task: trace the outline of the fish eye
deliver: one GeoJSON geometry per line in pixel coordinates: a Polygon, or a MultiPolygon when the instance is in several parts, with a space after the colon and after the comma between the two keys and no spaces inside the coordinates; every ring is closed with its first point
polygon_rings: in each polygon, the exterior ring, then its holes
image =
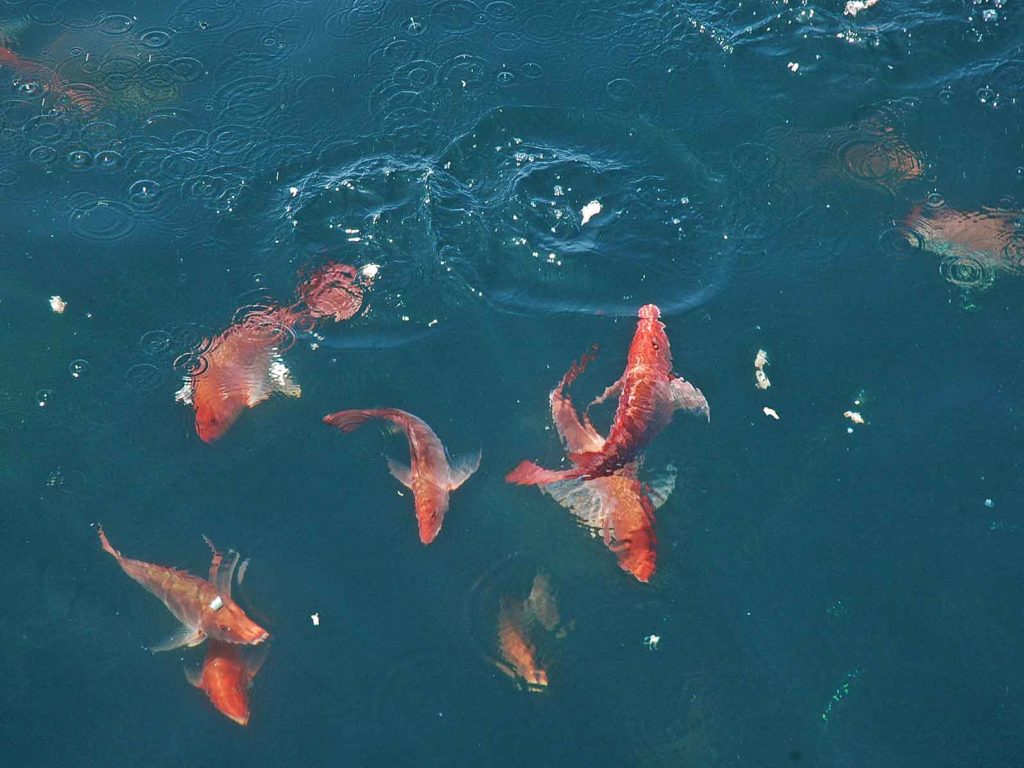
{"type": "Polygon", "coordinates": [[[654,350],[658,350],[659,348],[657,341],[652,340],[652,345],[654,350]]]}
{"type": "Polygon", "coordinates": [[[226,631],[228,630],[228,626],[224,624],[222,624],[218,626],[221,631],[226,631]]]}

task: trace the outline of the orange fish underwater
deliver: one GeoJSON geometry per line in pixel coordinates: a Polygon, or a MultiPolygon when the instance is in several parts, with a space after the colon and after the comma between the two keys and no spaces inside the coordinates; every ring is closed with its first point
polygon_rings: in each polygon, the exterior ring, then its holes
{"type": "Polygon", "coordinates": [[[351,432],[372,419],[383,419],[405,432],[409,446],[411,466],[407,466],[389,458],[387,462],[391,474],[413,492],[420,539],[423,544],[430,544],[440,532],[449,504],[449,493],[463,484],[479,467],[481,451],[461,456],[450,465],[445,447],[430,427],[419,418],[399,409],[386,408],[380,409],[343,410],[323,417],[323,422],[346,432],[351,432]]]}
{"type": "Polygon", "coordinates": [[[231,582],[238,559],[237,553],[229,553],[227,563],[222,563],[219,554],[215,552],[210,582],[180,570],[127,558],[111,546],[103,529],[99,526],[98,533],[103,550],[114,558],[125,573],[161,600],[183,626],[163,642],[149,647],[152,652],[171,650],[183,646],[191,647],[199,644],[208,637],[228,643],[253,645],[261,643],[269,637],[269,633],[249,618],[231,596],[231,582]]]}
{"type": "Polygon", "coordinates": [[[556,602],[550,586],[550,581],[546,574],[538,573],[534,578],[529,596],[524,602],[507,597],[500,598],[497,630],[499,652],[502,658],[496,663],[499,669],[514,679],[524,681],[526,690],[534,692],[543,691],[548,685],[547,672],[540,663],[536,640],[542,639],[541,629],[560,638],[565,636],[566,628],[559,627],[560,618],[556,602]]]}
{"type": "Polygon", "coordinates": [[[984,207],[979,210],[966,212],[946,207],[933,211],[922,205],[916,205],[906,218],[904,223],[913,231],[906,234],[911,243],[944,257],[956,259],[973,258],[983,267],[1019,273],[1024,267],[1024,210],[1004,210],[984,207]]]}
{"type": "MultiPolygon", "coordinates": [[[[651,303],[640,308],[637,328],[628,353],[627,365],[622,377],[590,404],[596,405],[615,395],[620,396],[609,434],[600,447],[590,444],[586,450],[570,453],[569,457],[576,467],[559,471],[544,469],[529,461],[523,461],[505,477],[508,482],[525,485],[550,483],[577,478],[589,479],[613,474],[636,460],[649,443],[671,420],[675,410],[680,409],[703,414],[710,419],[708,402],[699,389],[672,372],[672,358],[668,338],[657,307],[651,303]]],[[[584,435],[591,442],[593,437],[584,435]]]]}
{"type": "Polygon", "coordinates": [[[250,705],[249,696],[253,680],[265,661],[267,645],[261,646],[247,656],[239,646],[210,640],[201,671],[190,667],[185,668],[186,677],[191,684],[204,692],[217,710],[240,725],[247,726],[250,718],[250,705]]]}
{"type": "MultiPolygon", "coordinates": [[[[0,65],[8,66],[24,77],[36,79],[53,97],[53,108],[59,109],[69,104],[87,113],[95,110],[98,106],[93,96],[70,87],[53,69],[39,62],[24,58],[8,47],[0,45],[0,65]]],[[[26,85],[26,83],[16,83],[16,85],[26,85]]]]}
{"type": "Polygon", "coordinates": [[[203,370],[187,378],[176,399],[193,406],[195,413],[195,430],[202,441],[211,443],[221,438],[237,420],[242,412],[265,401],[276,391],[290,397],[300,397],[302,388],[292,378],[282,356],[283,352],[293,342],[296,328],[310,329],[317,319],[328,318],[339,321],[352,317],[362,305],[365,282],[353,266],[331,262],[313,271],[297,288],[298,301],[288,307],[271,307],[250,314],[221,333],[202,355],[203,370]]]}
{"type": "MultiPolygon", "coordinates": [[[[210,639],[207,648],[207,652],[201,671],[191,667],[185,667],[185,676],[191,684],[205,693],[217,710],[235,722],[243,726],[248,724],[250,715],[249,694],[254,679],[266,659],[270,644],[263,644],[245,654],[239,646],[210,639]]],[[[213,552],[213,558],[210,569],[210,582],[217,582],[223,557],[207,539],[213,552]]],[[[238,555],[229,551],[228,571],[233,571],[238,555]]],[[[239,571],[239,584],[244,566],[239,571]]],[[[227,581],[229,588],[231,579],[229,574],[227,581]]]]}
{"type": "MultiPolygon", "coordinates": [[[[665,502],[674,488],[675,474],[673,467],[650,486],[645,487],[638,478],[639,458],[611,475],[588,479],[575,479],[541,486],[541,490],[571,512],[581,524],[592,530],[600,531],[605,545],[616,554],[620,567],[642,582],[648,582],[656,570],[657,541],[654,529],[654,513],[656,508],[665,502]]],[[[550,396],[552,415],[557,431],[566,449],[571,452],[600,451],[605,442],[586,416],[580,419],[566,390],[595,356],[592,352],[572,365],[550,396]]]]}

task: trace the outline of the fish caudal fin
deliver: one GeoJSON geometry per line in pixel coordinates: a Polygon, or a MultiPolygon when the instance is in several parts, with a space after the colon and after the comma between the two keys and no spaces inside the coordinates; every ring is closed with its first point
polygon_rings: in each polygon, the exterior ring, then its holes
{"type": "Polygon", "coordinates": [[[506,482],[522,485],[544,485],[578,477],[583,473],[579,470],[558,471],[545,469],[529,461],[524,460],[505,476],[506,482]]]}
{"type": "Polygon", "coordinates": [[[476,472],[479,467],[482,455],[481,450],[459,456],[451,463],[449,474],[450,479],[448,489],[454,490],[460,487],[470,476],[476,472]]]}
{"type": "Polygon", "coordinates": [[[355,430],[361,426],[377,417],[376,412],[369,410],[345,410],[328,415],[323,418],[324,423],[335,427],[345,432],[350,432],[355,430]]]}

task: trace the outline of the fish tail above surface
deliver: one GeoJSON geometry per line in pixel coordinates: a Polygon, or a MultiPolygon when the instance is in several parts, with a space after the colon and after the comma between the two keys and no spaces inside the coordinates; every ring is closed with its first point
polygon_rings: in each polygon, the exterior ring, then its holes
{"type": "Polygon", "coordinates": [[[528,460],[524,460],[505,476],[506,482],[522,485],[543,485],[571,479],[581,476],[582,471],[577,469],[559,471],[545,469],[528,460]]]}

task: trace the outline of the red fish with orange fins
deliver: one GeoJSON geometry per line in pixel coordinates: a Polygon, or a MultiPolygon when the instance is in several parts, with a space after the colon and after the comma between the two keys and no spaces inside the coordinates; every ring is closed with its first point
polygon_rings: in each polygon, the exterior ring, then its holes
{"type": "MultiPolygon", "coordinates": [[[[653,486],[644,487],[638,477],[639,459],[611,475],[588,479],[569,480],[542,486],[541,490],[571,512],[584,527],[601,532],[605,545],[617,555],[620,567],[642,582],[648,582],[656,570],[657,541],[654,529],[654,512],[667,498],[675,484],[674,468],[656,480],[653,486]]],[[[564,445],[570,452],[599,451],[605,442],[585,415],[581,420],[566,389],[582,372],[595,355],[592,351],[572,366],[550,395],[552,415],[557,431],[564,445]]]]}
{"type": "MultiPolygon", "coordinates": [[[[248,725],[250,714],[249,694],[255,677],[266,660],[269,644],[263,644],[245,654],[239,646],[211,639],[207,645],[207,653],[201,670],[185,667],[185,676],[191,684],[205,693],[215,708],[230,719],[242,726],[248,725]]],[[[223,557],[207,538],[208,543],[213,551],[213,558],[210,569],[210,582],[217,582],[223,557]]],[[[234,553],[229,553],[228,558],[232,557],[234,553]]]]}
{"type": "Polygon", "coordinates": [[[308,330],[319,319],[345,320],[356,314],[362,305],[365,285],[370,285],[370,278],[363,279],[353,266],[330,262],[311,272],[298,286],[298,300],[289,307],[270,307],[246,316],[242,321],[233,324],[213,340],[201,357],[203,370],[187,378],[176,399],[194,407],[196,433],[205,443],[212,443],[223,437],[245,410],[259,405],[276,392],[289,397],[301,397],[301,387],[291,376],[282,356],[300,326],[308,330]]]}
{"type": "Polygon", "coordinates": [[[157,652],[198,645],[208,637],[227,643],[255,645],[269,639],[269,633],[249,618],[231,596],[231,582],[238,559],[237,553],[229,553],[227,563],[222,563],[219,554],[215,552],[210,581],[195,576],[184,571],[128,558],[112,547],[103,529],[99,526],[98,533],[103,550],[114,558],[125,573],[161,600],[183,626],[163,642],[150,647],[150,651],[157,652]]]}
{"type": "Polygon", "coordinates": [[[247,655],[236,645],[210,640],[206,656],[201,671],[188,667],[185,671],[188,681],[195,687],[203,691],[217,710],[240,725],[247,726],[250,718],[250,692],[253,680],[265,661],[267,646],[260,646],[254,653],[247,655]]]}
{"type": "Polygon", "coordinates": [[[8,47],[0,44],[0,65],[5,65],[28,77],[38,78],[57,101],[54,106],[58,108],[70,104],[87,113],[94,111],[98,106],[94,96],[75,89],[69,86],[54,70],[42,63],[23,57],[8,47]],[[61,99],[67,100],[62,104],[61,99]]]}
{"type": "Polygon", "coordinates": [[[651,441],[670,421],[675,410],[681,409],[710,416],[708,403],[702,392],[680,376],[673,376],[671,351],[659,310],[653,303],[640,307],[638,324],[628,354],[627,365],[622,377],[590,404],[598,404],[615,395],[619,396],[617,408],[609,434],[600,449],[569,453],[576,468],[558,471],[544,469],[529,461],[523,461],[505,477],[508,482],[519,484],[545,484],[577,478],[589,479],[613,474],[635,460],[651,441]]]}
{"type": "Polygon", "coordinates": [[[420,539],[423,544],[430,544],[438,535],[448,508],[450,492],[458,488],[478,469],[481,456],[480,451],[465,455],[450,463],[445,449],[439,438],[425,422],[412,414],[393,408],[345,410],[325,416],[322,421],[345,432],[351,432],[369,421],[376,419],[386,420],[406,434],[410,453],[410,465],[406,466],[389,458],[387,463],[391,474],[413,492],[420,539]]]}

